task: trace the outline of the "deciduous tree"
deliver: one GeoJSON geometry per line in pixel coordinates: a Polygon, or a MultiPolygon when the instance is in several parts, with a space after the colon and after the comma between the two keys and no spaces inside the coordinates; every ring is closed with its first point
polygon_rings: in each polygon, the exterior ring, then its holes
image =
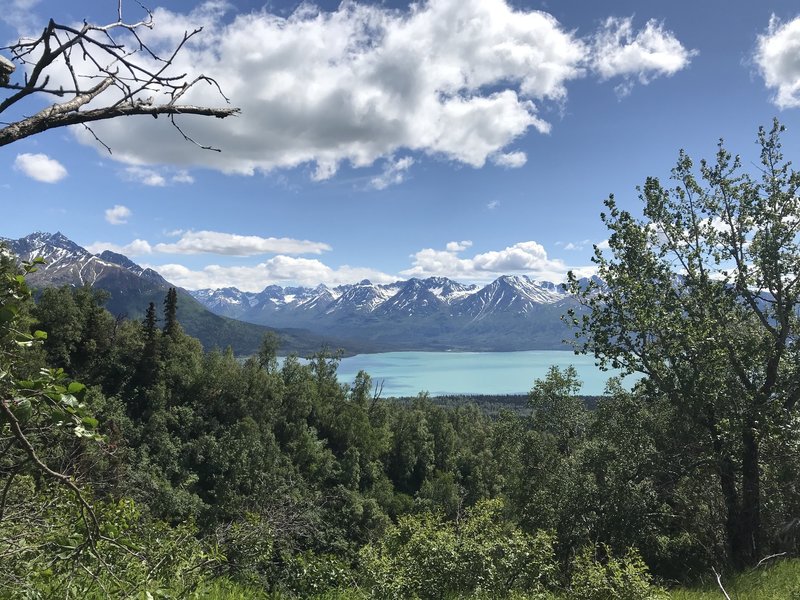
{"type": "Polygon", "coordinates": [[[780,138],[784,128],[776,121],[770,130],[760,129],[757,137],[762,157],[758,175],[753,176],[720,143],[715,162],[702,161],[697,170],[689,156],[681,152],[669,186],[650,176],[640,190],[644,217],[640,219],[619,208],[611,196],[602,219],[610,231],[609,255],[596,248],[594,260],[603,283],[582,287],[573,275],[570,285],[589,309],[576,323],[581,350],[597,355],[602,364],[646,374],[643,383],[651,392],[677,405],[702,442],[702,458],[714,463],[726,512],[724,527],[732,560],[738,567],[757,561],[762,553],[765,536],[762,526],[762,443],[788,422],[800,397],[800,354],[798,310],[800,306],[800,176],[782,156],[780,138]]]}

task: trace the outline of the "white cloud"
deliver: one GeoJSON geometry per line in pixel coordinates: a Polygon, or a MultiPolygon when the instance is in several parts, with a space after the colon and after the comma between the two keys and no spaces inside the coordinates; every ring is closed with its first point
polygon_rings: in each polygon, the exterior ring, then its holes
{"type": "Polygon", "coordinates": [[[549,258],[543,246],[535,241],[529,241],[518,243],[498,251],[492,251],[476,254],[470,258],[462,258],[457,255],[472,244],[453,242],[447,244],[445,251],[428,248],[421,250],[413,255],[413,267],[400,272],[403,277],[420,277],[441,276],[470,281],[488,281],[504,274],[527,274],[536,279],[544,279],[552,281],[563,281],[568,270],[574,269],[558,259],[549,258]]]}
{"type": "Polygon", "coordinates": [[[592,242],[588,239],[572,242],[556,242],[555,245],[560,247],[568,251],[577,251],[582,250],[588,246],[592,242]]]}
{"type": "Polygon", "coordinates": [[[501,203],[497,200],[493,200],[488,203],[487,202],[486,208],[489,210],[495,210],[500,204],[501,203]]]}
{"type": "Polygon", "coordinates": [[[182,233],[180,239],[174,243],[160,243],[153,246],[156,252],[171,254],[215,254],[233,256],[250,256],[273,253],[278,254],[319,254],[332,248],[326,243],[288,238],[263,237],[251,235],[242,235],[210,231],[190,231],[182,233]]]}
{"type": "Polygon", "coordinates": [[[777,106],[782,109],[800,106],[800,62],[798,58],[800,54],[800,16],[784,24],[773,14],[766,32],[758,37],[757,48],[754,56],[754,60],[768,88],[775,91],[772,101],[777,106]]]}
{"type": "Polygon", "coordinates": [[[412,157],[406,156],[395,161],[391,159],[387,160],[386,164],[382,173],[371,180],[371,185],[376,189],[381,190],[393,185],[401,183],[405,180],[408,171],[415,161],[412,157]]]}
{"type": "Polygon", "coordinates": [[[132,215],[132,211],[127,207],[123,205],[116,205],[113,207],[105,210],[105,220],[109,223],[113,225],[125,224],[132,215]]]}
{"type": "Polygon", "coordinates": [[[0,20],[6,23],[16,30],[21,34],[35,32],[37,27],[42,26],[37,21],[33,9],[41,0],[12,0],[4,5],[3,9],[0,13],[0,20]]]}
{"type": "Polygon", "coordinates": [[[603,81],[620,76],[624,78],[623,82],[614,88],[620,97],[630,94],[635,81],[645,85],[659,76],[670,76],[687,67],[698,51],[686,49],[672,32],[664,29],[664,24],[654,19],[649,20],[641,31],[634,32],[632,17],[621,18],[609,17],[595,36],[593,48],[592,67],[603,81]]]}
{"type": "Polygon", "coordinates": [[[164,176],[154,170],[137,166],[126,167],[124,174],[125,178],[131,181],[135,181],[144,185],[154,187],[161,187],[165,186],[167,182],[164,176]]]}
{"type": "Polygon", "coordinates": [[[45,154],[22,153],[17,155],[14,164],[14,168],[29,177],[40,182],[51,183],[55,183],[65,178],[68,174],[67,170],[61,163],[45,154]]]}
{"type": "MultiPolygon", "coordinates": [[[[263,10],[226,19],[217,5],[205,4],[187,16],[161,8],[154,11],[156,28],[141,33],[157,52],[171,45],[188,29],[203,24],[204,33],[191,41],[178,56],[172,72],[202,72],[215,77],[242,114],[234,119],[218,120],[187,116],[180,121],[193,138],[223,148],[223,153],[192,151],[180,135],[160,121],[115,119],[92,125],[96,133],[114,149],[114,158],[142,168],[148,164],[201,165],[229,172],[246,174],[313,163],[313,179],[329,179],[343,161],[358,167],[407,151],[436,155],[479,168],[492,156],[502,157],[502,149],[531,129],[546,133],[550,126],[538,114],[542,102],[561,103],[566,99],[568,82],[584,75],[588,46],[547,12],[514,9],[504,0],[428,0],[403,11],[345,1],[334,12],[323,12],[305,3],[285,18],[263,10]]],[[[184,97],[187,103],[219,105],[221,100],[213,86],[197,86],[184,97]]],[[[74,133],[84,142],[94,144],[91,134],[76,128],[74,133]]],[[[499,161],[522,162],[517,152],[499,161]]]]}
{"type": "Polygon", "coordinates": [[[129,181],[134,181],[147,186],[156,187],[163,187],[169,184],[190,184],[194,183],[194,179],[188,171],[184,169],[180,169],[170,174],[168,169],[160,169],[150,168],[134,165],[125,168],[122,173],[122,177],[129,181]]]}
{"type": "Polygon", "coordinates": [[[516,151],[517,152],[495,154],[490,158],[495,165],[508,168],[518,168],[524,166],[527,161],[527,156],[524,152],[516,151]]]}
{"type": "Polygon", "coordinates": [[[376,283],[391,283],[397,278],[373,269],[347,266],[332,268],[318,260],[285,256],[279,255],[255,266],[231,266],[209,265],[199,270],[192,270],[180,264],[148,265],[173,284],[190,289],[215,288],[233,286],[245,291],[260,291],[269,284],[315,286],[321,283],[332,286],[368,279],[376,283]]]}
{"type": "Polygon", "coordinates": [[[446,251],[454,253],[460,252],[472,246],[472,241],[468,240],[461,241],[451,241],[446,244],[446,251]]]}
{"type": "Polygon", "coordinates": [[[188,231],[176,230],[166,234],[174,237],[181,236],[176,242],[152,244],[144,240],[138,239],[124,246],[106,242],[96,242],[86,247],[93,253],[98,253],[106,249],[131,256],[156,253],[193,255],[198,254],[214,254],[228,256],[255,256],[265,254],[319,254],[332,248],[326,243],[284,238],[249,236],[210,231],[188,231]]]}
{"type": "Polygon", "coordinates": [[[108,242],[103,242],[99,241],[85,246],[88,251],[94,254],[99,254],[107,250],[130,257],[151,254],[153,250],[151,245],[145,240],[137,239],[126,245],[119,245],[108,242]]]}
{"type": "Polygon", "coordinates": [[[182,183],[189,184],[194,183],[194,178],[185,170],[180,170],[171,177],[171,181],[175,183],[182,183]]]}

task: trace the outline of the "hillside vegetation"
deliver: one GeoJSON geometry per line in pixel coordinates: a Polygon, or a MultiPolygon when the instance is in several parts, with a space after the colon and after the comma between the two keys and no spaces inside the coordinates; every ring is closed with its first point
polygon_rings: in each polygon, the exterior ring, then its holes
{"type": "Polygon", "coordinates": [[[2,255],[0,269],[0,598],[198,597],[243,598],[520,598],[589,600],[722,597],[714,572],[736,598],[797,597],[797,561],[778,562],[767,570],[753,569],[764,557],[795,557],[800,533],[799,327],[800,272],[798,175],[781,159],[778,124],[758,136],[763,152],[763,178],[753,181],[721,146],[716,164],[702,163],[699,181],[685,154],[673,173],[678,187],[666,188],[652,178],[644,186],[645,220],[638,220],[608,200],[609,254],[595,257],[603,285],[572,286],[585,311],[568,317],[583,347],[608,365],[645,374],[631,391],[610,380],[605,395],[586,407],[574,369],[554,369],[533,384],[525,409],[503,410],[499,401],[486,413],[473,404],[436,405],[423,395],[397,404],[378,397],[366,372],[346,386],[336,381],[338,359],[322,350],[303,363],[295,355],[277,363],[278,338],[265,335],[256,354],[242,362],[229,350],[207,350],[181,326],[182,299],[174,288],[145,308],[143,320],[118,320],[103,307],[104,295],[87,287],[48,288],[34,303],[26,282],[40,261],[18,263],[2,255]]]}

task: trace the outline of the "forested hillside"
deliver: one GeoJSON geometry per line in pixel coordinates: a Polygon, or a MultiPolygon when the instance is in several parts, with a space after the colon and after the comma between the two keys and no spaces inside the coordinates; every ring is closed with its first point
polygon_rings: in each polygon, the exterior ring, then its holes
{"type": "MultiPolygon", "coordinates": [[[[659,587],[698,580],[737,561],[726,533],[725,492],[716,484],[719,466],[682,406],[646,383],[629,392],[613,382],[591,411],[578,396],[575,372],[555,370],[532,387],[528,415],[505,411],[488,416],[476,406],[438,407],[423,396],[407,404],[377,398],[365,372],[347,387],[336,382],[336,357],[321,352],[306,365],[291,357],[278,366],[275,339],[267,336],[258,354],[242,364],[229,352],[207,352],[181,328],[179,297],[171,290],[158,305],[151,304],[143,321],[118,320],[103,308],[103,295],[87,288],[48,289],[34,305],[13,259],[2,259],[2,501],[0,505],[0,549],[5,559],[0,594],[10,597],[134,597],[145,591],[166,596],[278,593],[281,597],[308,597],[338,590],[341,597],[409,598],[474,597],[597,598],[652,598],[659,594],[659,587]]],[[[794,552],[797,541],[793,517],[799,498],[793,484],[800,462],[795,428],[787,427],[761,437],[764,553],[794,552]]]]}
{"type": "MultiPolygon", "coordinates": [[[[641,600],[716,596],[800,598],[800,176],[782,154],[782,125],[759,129],[760,164],[751,170],[720,143],[715,159],[696,164],[681,152],[668,184],[648,177],[640,190],[641,215],[622,208],[611,196],[601,217],[609,238],[594,246],[594,278],[569,272],[570,303],[561,305],[577,351],[593,355],[604,366],[640,375],[632,390],[611,379],[603,396],[584,401],[574,369],[551,368],[546,377],[534,382],[523,407],[514,398],[493,397],[483,408],[454,397],[436,404],[424,395],[400,401],[382,398],[366,372],[345,386],[337,381],[338,355],[322,350],[277,361],[282,341],[273,331],[259,339],[256,351],[244,361],[230,348],[205,349],[188,331],[207,318],[174,286],[149,288],[140,305],[125,304],[126,317],[108,310],[106,293],[88,285],[30,290],[45,258],[0,251],[0,598],[334,598],[442,599],[641,600]]],[[[36,38],[23,37],[0,58],[0,147],[61,126],[85,125],[85,133],[111,150],[88,125],[122,116],[162,116],[176,128],[181,141],[199,145],[175,120],[176,115],[228,117],[239,114],[239,108],[185,104],[197,84],[209,84],[214,100],[228,100],[214,78],[188,75],[175,62],[182,49],[195,57],[217,55],[217,47],[194,47],[201,27],[178,36],[162,58],[148,45],[151,12],[141,22],[123,22],[122,3],[117,3],[117,20],[105,25],[59,25],[53,18],[36,38]]],[[[550,130],[525,89],[552,78],[554,63],[546,58],[543,71],[496,70],[522,47],[507,44],[501,27],[493,46],[472,45],[490,14],[458,13],[459,2],[434,14],[472,25],[457,39],[471,52],[446,88],[430,88],[437,103],[443,100],[469,110],[473,100],[525,102],[524,120],[550,130]]],[[[381,55],[380,21],[411,23],[431,4],[414,4],[407,18],[344,3],[336,24],[350,14],[373,15],[353,29],[353,42],[340,45],[360,65],[359,51],[374,49],[381,55]]],[[[683,48],[655,19],[624,48],[617,38],[630,37],[630,21],[606,35],[626,64],[640,54],[642,37],[654,44],[659,56],[678,46],[685,62],[697,53],[683,48]]],[[[346,95],[333,88],[336,104],[309,119],[299,111],[302,130],[288,130],[281,143],[308,136],[314,123],[330,136],[333,106],[351,135],[346,95]]],[[[529,124],[462,163],[523,166],[528,156],[521,151],[500,154],[529,124]]],[[[333,176],[340,162],[371,162],[359,154],[299,153],[294,166],[317,161],[316,180],[333,176]]],[[[525,35],[537,42],[557,18],[544,12],[514,12],[505,2],[493,3],[517,29],[527,20],[540,24],[525,35]]],[[[458,130],[449,143],[466,152],[480,129],[496,134],[501,120],[484,121],[481,128],[440,119],[436,126],[458,130]]],[[[30,152],[16,158],[44,183],[67,176],[63,165],[30,152]]],[[[279,19],[265,11],[242,18],[254,23],[262,16],[286,34],[293,23],[323,23],[327,21],[303,4],[297,17],[279,19]]],[[[520,303],[507,281],[493,283],[473,311],[520,303]]],[[[426,298],[421,280],[409,279],[408,293],[385,297],[387,314],[426,298]]],[[[215,340],[240,343],[243,335],[231,321],[213,319],[215,340]]],[[[430,156],[448,156],[447,146],[389,145],[391,160],[403,147],[430,156]]],[[[629,76],[617,87],[621,99],[636,81],[648,83],[648,70],[620,71],[629,76]]],[[[539,96],[564,102],[563,81],[552,80],[539,96]]],[[[120,204],[105,212],[110,225],[131,211],[120,204]]],[[[576,78],[596,60],[562,64],[576,78]]],[[[247,173],[278,168],[280,163],[238,165],[247,173]]],[[[399,63],[425,62],[436,55],[403,55],[399,63]]],[[[448,242],[450,260],[472,242],[448,242]]],[[[501,321],[500,332],[520,334],[516,321],[501,321]]],[[[351,295],[373,297],[367,284],[350,288],[351,295]]],[[[521,56],[540,55],[543,47],[526,46],[521,56]]],[[[104,269],[126,260],[107,254],[104,269]]],[[[516,250],[544,248],[535,242],[516,244],[516,250]]],[[[261,55],[256,47],[245,56],[248,66],[261,55]]],[[[215,2],[199,12],[224,12],[215,2]]],[[[572,32],[550,31],[569,43],[572,32]]],[[[147,160],[160,142],[148,140],[147,160]]],[[[406,171],[415,160],[402,151],[406,171]]],[[[171,181],[192,179],[177,170],[171,181]]],[[[307,72],[302,89],[315,86],[307,72]]],[[[588,43],[576,40],[576,57],[588,43]]]]}

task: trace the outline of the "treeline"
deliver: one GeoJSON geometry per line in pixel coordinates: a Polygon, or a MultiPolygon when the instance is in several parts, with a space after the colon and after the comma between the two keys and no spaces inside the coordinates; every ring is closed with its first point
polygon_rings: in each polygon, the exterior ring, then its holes
{"type": "MultiPolygon", "coordinates": [[[[449,595],[505,597],[513,592],[571,598],[606,598],[614,589],[632,599],[654,595],[650,574],[664,584],[696,578],[727,562],[722,505],[711,465],[697,459],[697,438],[675,405],[640,388],[630,392],[613,383],[591,411],[578,396],[575,371],[553,369],[545,380],[537,381],[528,401],[529,416],[507,411],[489,417],[474,404],[445,408],[422,396],[407,403],[390,403],[376,397],[370,377],[362,372],[349,387],[337,383],[337,358],[322,352],[306,364],[290,356],[278,367],[276,339],[266,338],[259,354],[242,363],[229,352],[204,352],[198,342],[182,332],[174,293],[167,295],[163,307],[150,306],[143,322],[119,321],[104,309],[102,292],[67,288],[43,290],[37,304],[21,300],[5,324],[3,398],[42,463],[74,484],[82,495],[43,471],[5,421],[2,429],[0,547],[4,562],[0,592],[6,596],[79,597],[135,594],[144,589],[178,595],[224,578],[254,590],[304,597],[335,589],[381,598],[439,598],[449,595]],[[56,385],[73,396],[79,420],[64,424],[46,402],[56,385]],[[23,414],[8,380],[14,380],[17,394],[39,386],[46,397],[23,414]],[[8,323],[49,332],[45,340],[19,346],[8,323]],[[47,368],[54,370],[56,382],[35,382],[47,368]]],[[[800,498],[793,484],[800,460],[794,435],[778,436],[764,448],[771,467],[765,483],[775,532],[800,498]]],[[[793,532],[773,540],[769,550],[794,550],[793,532]]]]}

